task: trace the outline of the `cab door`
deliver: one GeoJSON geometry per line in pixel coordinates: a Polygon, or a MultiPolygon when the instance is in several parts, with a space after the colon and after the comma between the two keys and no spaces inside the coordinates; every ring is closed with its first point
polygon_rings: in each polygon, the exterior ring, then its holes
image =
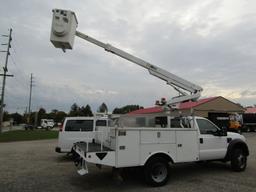
{"type": "Polygon", "coordinates": [[[200,133],[199,134],[199,154],[200,160],[213,160],[222,159],[225,157],[227,150],[227,144],[228,146],[227,140],[227,136],[217,136],[216,134],[219,130],[219,128],[209,120],[203,118],[199,118],[195,120],[199,128],[200,133]]]}

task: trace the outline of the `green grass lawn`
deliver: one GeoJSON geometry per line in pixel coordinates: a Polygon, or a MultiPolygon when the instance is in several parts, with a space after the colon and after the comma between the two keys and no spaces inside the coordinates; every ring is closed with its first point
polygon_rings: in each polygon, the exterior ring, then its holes
{"type": "Polygon", "coordinates": [[[46,139],[54,139],[58,137],[58,131],[54,131],[38,130],[27,130],[29,131],[21,130],[14,130],[16,131],[12,131],[1,133],[0,134],[0,142],[4,142],[19,141],[39,140],[46,139]]]}

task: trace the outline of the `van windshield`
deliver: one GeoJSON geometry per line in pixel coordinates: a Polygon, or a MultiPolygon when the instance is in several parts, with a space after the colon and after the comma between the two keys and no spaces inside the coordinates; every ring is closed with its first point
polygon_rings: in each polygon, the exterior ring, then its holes
{"type": "Polygon", "coordinates": [[[97,120],[96,122],[96,126],[107,126],[107,121],[105,120],[97,120]]]}
{"type": "Polygon", "coordinates": [[[93,120],[69,120],[66,122],[65,131],[93,131],[93,120]]]}

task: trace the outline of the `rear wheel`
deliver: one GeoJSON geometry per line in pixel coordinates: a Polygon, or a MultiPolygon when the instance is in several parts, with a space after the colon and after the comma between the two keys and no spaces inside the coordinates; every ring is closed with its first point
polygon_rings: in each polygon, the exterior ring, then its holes
{"type": "Polygon", "coordinates": [[[246,157],[245,152],[240,148],[236,148],[238,149],[234,149],[231,155],[231,166],[232,170],[239,172],[240,171],[244,171],[247,165],[247,155],[246,157]]]}
{"type": "Polygon", "coordinates": [[[164,185],[168,181],[169,175],[169,165],[167,160],[163,158],[159,157],[160,158],[155,158],[146,163],[144,170],[145,179],[147,183],[153,186],[160,186],[164,185]]]}

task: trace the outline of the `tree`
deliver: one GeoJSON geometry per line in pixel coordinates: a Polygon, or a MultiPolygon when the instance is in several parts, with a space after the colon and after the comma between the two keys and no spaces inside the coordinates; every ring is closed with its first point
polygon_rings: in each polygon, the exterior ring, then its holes
{"type": "Polygon", "coordinates": [[[51,112],[55,114],[57,114],[58,110],[57,109],[53,109],[51,112]]]}
{"type": "Polygon", "coordinates": [[[66,113],[62,111],[58,111],[56,114],[54,121],[57,122],[62,122],[67,115],[66,113]]]}
{"type": "Polygon", "coordinates": [[[10,118],[12,118],[14,122],[14,124],[18,124],[22,123],[23,119],[22,115],[16,112],[17,113],[10,114],[10,118]]]}
{"type": "MultiPolygon", "coordinates": [[[[41,107],[38,112],[37,119],[37,124],[39,125],[41,121],[41,119],[46,119],[47,118],[47,114],[45,109],[41,107]]],[[[33,120],[35,117],[34,115],[33,120]]],[[[32,119],[32,114],[31,117],[32,119]]]]}
{"type": "Polygon", "coordinates": [[[86,107],[81,107],[81,110],[82,116],[93,116],[93,114],[91,110],[91,107],[88,105],[84,106],[86,107]]]}
{"type": "Polygon", "coordinates": [[[40,108],[38,112],[38,117],[39,119],[43,118],[46,118],[46,110],[44,108],[40,108]],[[42,118],[40,118],[40,117],[41,117],[42,118]]]}
{"type": "Polygon", "coordinates": [[[98,111],[98,112],[103,113],[107,113],[108,112],[108,108],[106,104],[104,102],[99,106],[98,111]]]}
{"type": "Polygon", "coordinates": [[[30,124],[34,124],[35,122],[36,112],[31,112],[29,118],[29,122],[28,123],[30,124]]]}
{"type": "Polygon", "coordinates": [[[79,106],[75,103],[71,106],[71,108],[69,114],[69,116],[78,116],[78,114],[80,110],[79,106]]]}
{"type": "Polygon", "coordinates": [[[113,114],[125,114],[139,109],[143,109],[143,107],[138,105],[127,105],[125,106],[120,108],[116,108],[113,110],[113,114]]]}
{"type": "Polygon", "coordinates": [[[8,112],[6,111],[4,111],[3,116],[3,121],[9,121],[10,120],[10,116],[8,112]]]}

